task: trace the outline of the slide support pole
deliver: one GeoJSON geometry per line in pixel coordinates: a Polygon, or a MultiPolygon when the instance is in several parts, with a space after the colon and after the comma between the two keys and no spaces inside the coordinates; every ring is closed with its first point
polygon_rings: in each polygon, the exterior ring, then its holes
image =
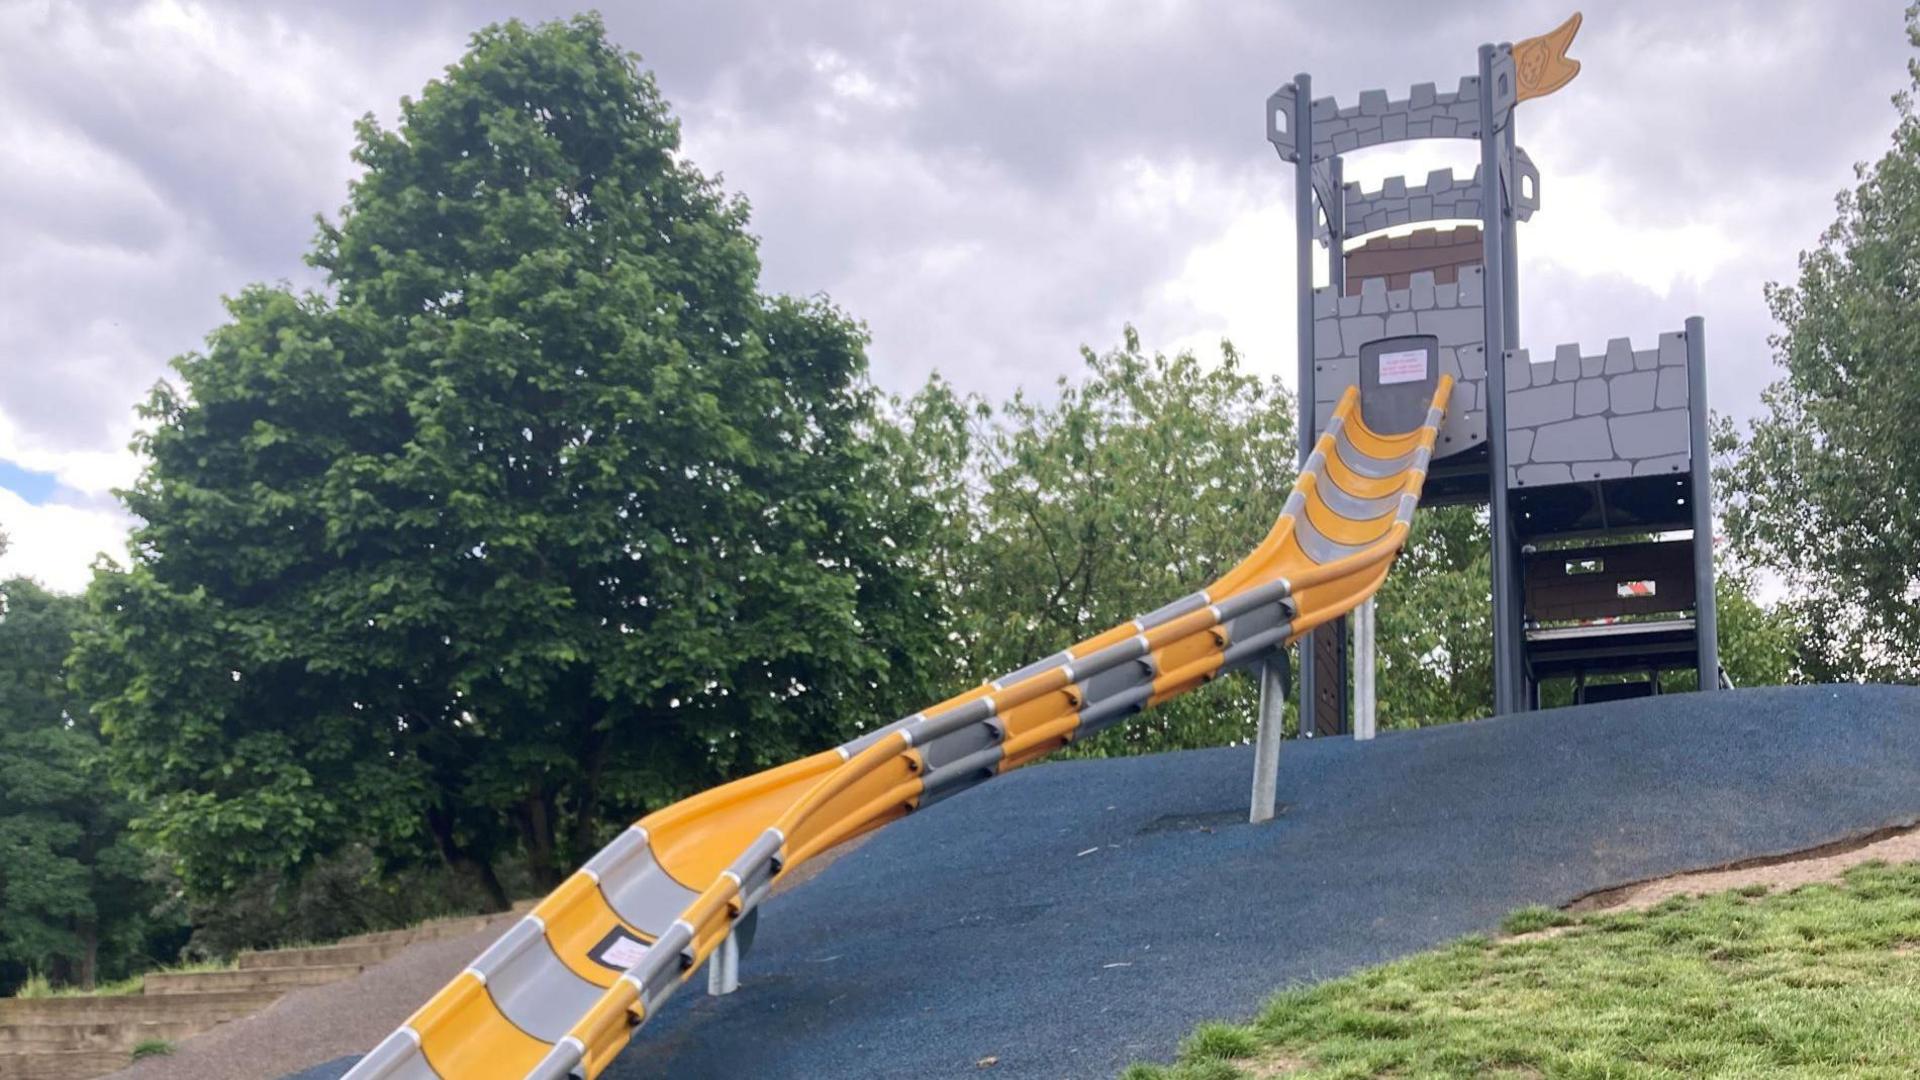
{"type": "Polygon", "coordinates": [[[1377,714],[1376,616],[1376,598],[1370,597],[1355,610],[1353,625],[1355,705],[1353,737],[1356,741],[1370,740],[1375,737],[1377,714]]]}
{"type": "Polygon", "coordinates": [[[1258,664],[1259,694],[1258,717],[1250,823],[1257,824],[1273,819],[1277,809],[1277,772],[1282,739],[1285,704],[1288,694],[1287,680],[1288,660],[1285,648],[1277,648],[1258,664]]]}
{"type": "Polygon", "coordinates": [[[739,987],[740,948],[735,934],[729,933],[719,946],[715,949],[708,961],[708,995],[716,997],[734,993],[739,987]]]}

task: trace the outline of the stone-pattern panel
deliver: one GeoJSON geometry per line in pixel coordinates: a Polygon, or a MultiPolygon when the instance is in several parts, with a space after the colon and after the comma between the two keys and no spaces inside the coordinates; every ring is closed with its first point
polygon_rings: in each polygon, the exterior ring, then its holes
{"type": "MultiPolygon", "coordinates": [[[[1343,239],[1352,239],[1400,225],[1455,219],[1478,220],[1482,213],[1480,171],[1477,167],[1468,179],[1459,180],[1450,168],[1430,171],[1424,184],[1410,186],[1404,177],[1387,178],[1379,191],[1368,193],[1356,182],[1343,185],[1344,226],[1343,239]]],[[[1515,217],[1526,222],[1539,207],[1539,172],[1523,148],[1515,148],[1517,173],[1528,180],[1514,191],[1515,217]]],[[[1324,217],[1316,217],[1316,237],[1324,246],[1329,243],[1329,232],[1324,217]]]]}
{"type": "Polygon", "coordinates": [[[1509,487],[1530,487],[1686,471],[1690,464],[1690,424],[1685,340],[1680,331],[1660,334],[1656,348],[1635,351],[1627,338],[1611,339],[1603,353],[1583,356],[1578,345],[1559,345],[1551,361],[1534,362],[1526,349],[1507,353],[1509,487]]]}
{"type": "MultiPolygon", "coordinates": [[[[1361,148],[1416,138],[1449,137],[1476,139],[1480,137],[1478,76],[1462,77],[1456,91],[1442,92],[1432,83],[1415,84],[1406,99],[1393,100],[1384,89],[1362,91],[1356,104],[1342,108],[1334,98],[1316,98],[1311,102],[1313,135],[1312,159],[1321,160],[1361,148]]],[[[1268,98],[1268,137],[1285,161],[1297,161],[1295,112],[1298,106],[1296,88],[1288,83],[1268,98]]],[[[1516,98],[1512,53],[1503,50],[1496,56],[1494,73],[1497,92],[1494,104],[1496,131],[1503,127],[1516,98]]]]}
{"type": "Polygon", "coordinates": [[[1457,282],[1437,284],[1431,271],[1413,273],[1409,289],[1389,289],[1384,278],[1363,280],[1360,295],[1339,296],[1331,287],[1315,289],[1315,431],[1321,431],[1343,391],[1358,382],[1360,346],[1383,337],[1430,333],[1439,339],[1439,371],[1454,378],[1456,384],[1433,456],[1438,459],[1484,443],[1487,430],[1485,413],[1484,270],[1478,266],[1459,268],[1457,282]]]}

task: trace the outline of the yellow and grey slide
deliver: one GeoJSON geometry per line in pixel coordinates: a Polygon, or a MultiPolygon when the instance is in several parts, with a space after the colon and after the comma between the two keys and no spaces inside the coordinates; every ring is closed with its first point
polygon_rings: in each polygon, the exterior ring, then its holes
{"type": "Polygon", "coordinates": [[[1364,424],[1356,388],[1340,399],[1271,532],[1247,559],[1202,591],[831,750],[702,793],[644,817],[569,878],[347,1074],[348,1080],[555,1080],[597,1077],[674,990],[689,979],[783,874],[829,848],[997,775],[1259,659],[1356,606],[1377,591],[1408,534],[1453,382],[1442,376],[1420,426],[1398,435],[1376,433],[1364,424]]]}

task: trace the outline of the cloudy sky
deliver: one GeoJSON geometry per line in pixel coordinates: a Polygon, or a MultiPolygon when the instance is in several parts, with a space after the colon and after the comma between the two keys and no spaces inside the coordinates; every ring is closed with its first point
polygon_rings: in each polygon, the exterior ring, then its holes
{"type": "MultiPolygon", "coordinates": [[[[1078,365],[1077,346],[1111,344],[1130,321],[1154,348],[1211,351],[1226,336],[1261,370],[1292,372],[1291,175],[1264,141],[1263,99],[1298,70],[1347,103],[1363,89],[1453,82],[1473,69],[1476,44],[1542,34],[1569,13],[1569,0],[1464,3],[1253,0],[907,0],[884,4],[787,0],[647,0],[603,5],[612,35],[645,58],[682,119],[689,156],[752,200],[770,289],[827,294],[870,325],[875,376],[887,390],[909,391],[937,369],[965,388],[1000,397],[1021,385],[1041,392],[1078,365]]],[[[254,280],[313,281],[300,262],[319,214],[344,200],[353,119],[369,111],[390,124],[399,98],[440,74],[475,27],[503,18],[546,19],[578,10],[554,1],[437,3],[142,0],[0,0],[0,528],[13,540],[0,574],[29,573],[58,588],[80,588],[96,551],[122,552],[127,520],[110,492],[135,476],[133,404],[221,319],[220,297],[254,280]]],[[[1797,252],[1815,242],[1855,164],[1885,150],[1909,54],[1898,0],[1659,1],[1592,9],[1573,52],[1586,68],[1566,91],[1522,107],[1520,139],[1542,171],[1543,210],[1521,231],[1522,340],[1531,347],[1653,335],[1696,313],[1707,316],[1714,406],[1752,416],[1771,371],[1763,283],[1792,277],[1797,252]]],[[[1381,149],[1351,159],[1348,176],[1363,181],[1477,160],[1465,141],[1381,149]]]]}

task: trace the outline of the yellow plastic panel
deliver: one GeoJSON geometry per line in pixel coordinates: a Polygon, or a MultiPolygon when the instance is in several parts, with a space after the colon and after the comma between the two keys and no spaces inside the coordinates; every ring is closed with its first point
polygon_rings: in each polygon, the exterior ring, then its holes
{"type": "Polygon", "coordinates": [[[498,1011],[480,979],[471,972],[463,972],[415,1015],[410,1024],[421,1037],[421,1050],[436,1073],[449,1080],[522,1080],[549,1050],[550,1045],[522,1031],[498,1011]]]}

